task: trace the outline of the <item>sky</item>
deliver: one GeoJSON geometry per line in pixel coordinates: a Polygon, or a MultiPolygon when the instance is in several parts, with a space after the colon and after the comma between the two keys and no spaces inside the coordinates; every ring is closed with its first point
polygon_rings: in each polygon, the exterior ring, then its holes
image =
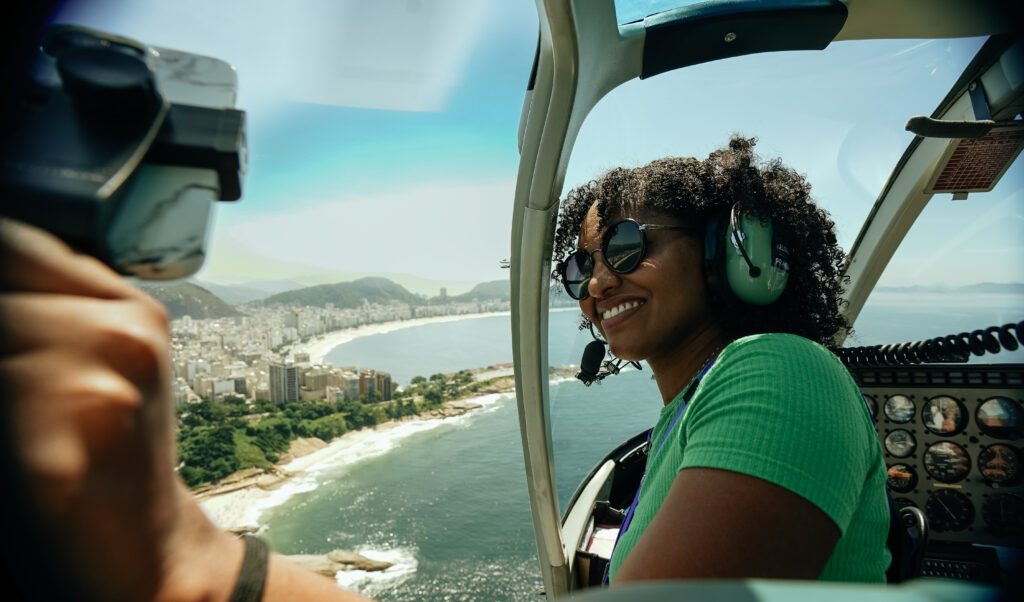
{"type": "MultiPolygon", "coordinates": [[[[332,282],[370,274],[388,274],[418,292],[435,293],[440,285],[457,294],[478,282],[508,277],[498,263],[509,256],[512,207],[517,162],[516,133],[537,38],[537,10],[530,0],[294,0],[88,0],[64,4],[54,21],[80,23],[161,46],[218,57],[236,66],[239,82],[237,106],[247,112],[249,163],[242,201],[217,205],[208,261],[197,278],[219,283],[280,279],[309,283],[332,282]]],[[[726,142],[732,131],[759,137],[758,151],[767,158],[778,157],[811,179],[817,200],[833,213],[842,246],[848,249],[896,160],[913,137],[902,128],[910,115],[930,114],[983,41],[975,40],[836,42],[827,53],[796,52],[735,58],[625,84],[598,103],[579,134],[566,176],[566,190],[617,165],[638,165],[664,155],[701,157],[726,142]]],[[[1024,281],[1024,168],[1013,166],[995,192],[955,202],[937,195],[882,276],[882,285],[1024,281]]],[[[659,0],[619,6],[621,22],[675,4],[659,0]]]]}

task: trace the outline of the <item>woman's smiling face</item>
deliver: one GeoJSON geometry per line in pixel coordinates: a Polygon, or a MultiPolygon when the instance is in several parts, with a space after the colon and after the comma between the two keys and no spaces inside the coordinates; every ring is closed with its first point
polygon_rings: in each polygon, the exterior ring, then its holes
{"type": "MultiPolygon", "coordinates": [[[[601,253],[595,253],[593,273],[588,286],[589,296],[580,302],[581,310],[608,341],[611,352],[617,357],[628,360],[657,360],[669,357],[691,343],[695,334],[709,326],[714,318],[710,296],[703,274],[703,241],[697,236],[680,231],[649,230],[644,233],[647,241],[646,255],[638,267],[628,274],[618,274],[609,270],[601,253]]],[[[586,214],[579,239],[579,247],[589,252],[599,248],[605,230],[599,229],[598,204],[594,203],[586,214]]],[[[608,220],[610,225],[629,217],[641,222],[661,225],[694,226],[668,216],[641,212],[639,216],[618,215],[608,220]]]]}

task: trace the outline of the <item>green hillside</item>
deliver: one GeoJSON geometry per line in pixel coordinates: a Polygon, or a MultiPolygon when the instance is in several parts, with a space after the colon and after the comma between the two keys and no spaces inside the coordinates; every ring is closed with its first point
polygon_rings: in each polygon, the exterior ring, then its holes
{"type": "Polygon", "coordinates": [[[171,284],[163,284],[143,283],[139,285],[144,291],[162,303],[167,309],[172,319],[180,318],[187,315],[195,319],[222,318],[242,315],[239,311],[206,289],[189,282],[179,282],[171,284]]]}
{"type": "Polygon", "coordinates": [[[408,291],[403,287],[385,278],[367,277],[355,281],[313,286],[272,295],[263,300],[263,305],[306,305],[324,308],[329,302],[338,308],[357,308],[363,305],[364,299],[370,303],[385,304],[394,301],[415,305],[422,305],[426,303],[425,299],[408,291]]]}

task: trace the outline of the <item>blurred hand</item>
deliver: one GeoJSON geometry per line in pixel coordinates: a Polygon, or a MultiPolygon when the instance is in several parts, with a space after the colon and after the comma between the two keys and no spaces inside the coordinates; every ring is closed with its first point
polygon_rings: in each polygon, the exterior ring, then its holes
{"type": "Polygon", "coordinates": [[[159,598],[227,597],[241,561],[241,544],[209,524],[174,471],[176,460],[170,380],[168,320],[165,308],[93,258],[76,253],[49,234],[24,224],[0,219],[0,374],[16,459],[29,482],[29,494],[42,520],[59,530],[65,550],[87,586],[102,598],[145,600],[159,598]],[[213,584],[217,595],[203,589],[213,584]]]}

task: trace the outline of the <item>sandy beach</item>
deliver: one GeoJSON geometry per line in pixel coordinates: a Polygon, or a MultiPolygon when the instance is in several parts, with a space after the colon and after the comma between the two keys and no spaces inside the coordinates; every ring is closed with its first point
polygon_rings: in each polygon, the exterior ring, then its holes
{"type": "Polygon", "coordinates": [[[386,452],[393,444],[393,439],[435,426],[446,420],[453,420],[475,409],[495,402],[505,393],[491,393],[477,397],[447,402],[442,417],[437,411],[386,422],[374,427],[348,432],[317,450],[276,467],[278,474],[274,475],[255,470],[251,474],[226,485],[222,483],[210,490],[196,495],[201,508],[219,528],[241,532],[258,532],[262,528],[260,517],[264,511],[281,503],[291,496],[314,489],[318,486],[316,471],[327,465],[337,465],[346,461],[354,462],[386,452]]]}
{"type": "Polygon", "coordinates": [[[369,324],[354,328],[330,332],[316,337],[305,343],[294,344],[288,352],[293,355],[297,353],[309,353],[311,363],[321,363],[326,355],[337,346],[351,341],[357,338],[390,332],[402,329],[430,324],[468,319],[510,315],[506,312],[491,312],[442,316],[369,324]]]}

